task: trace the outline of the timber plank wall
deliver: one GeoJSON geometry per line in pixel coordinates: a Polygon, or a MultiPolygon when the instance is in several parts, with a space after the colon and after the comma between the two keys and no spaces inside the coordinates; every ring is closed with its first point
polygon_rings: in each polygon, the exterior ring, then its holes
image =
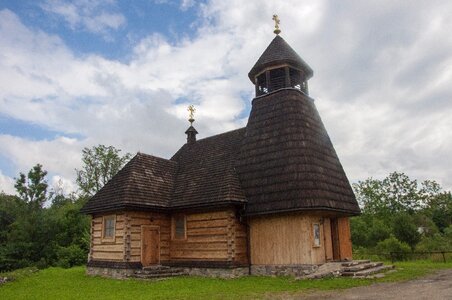
{"type": "Polygon", "coordinates": [[[119,212],[105,215],[116,215],[115,241],[108,241],[102,240],[102,226],[103,216],[96,216],[92,218],[91,227],[91,244],[89,258],[93,260],[136,262],[141,262],[141,227],[145,225],[160,226],[160,262],[217,261],[245,264],[248,262],[247,257],[246,226],[239,221],[234,210],[229,210],[186,214],[186,239],[180,240],[171,239],[171,216],[168,214],[148,212],[119,212]]]}
{"type": "MultiPolygon", "coordinates": [[[[125,257],[125,261],[137,262],[141,262],[141,227],[145,225],[160,226],[160,250],[159,259],[161,263],[169,261],[170,257],[169,249],[170,249],[171,220],[169,215],[167,214],[148,212],[126,212],[129,219],[130,229],[130,257],[125,257]]],[[[128,251],[126,246],[126,255],[128,251]]]]}
{"type": "MultiPolygon", "coordinates": [[[[115,238],[110,240],[104,240],[102,236],[103,216],[96,216],[92,218],[91,223],[91,232],[90,251],[89,256],[90,260],[98,260],[119,261],[123,261],[124,255],[124,231],[125,217],[123,213],[119,214],[116,214],[115,233],[115,238]]],[[[111,213],[106,215],[112,215],[111,213]]]]}
{"type": "Polygon", "coordinates": [[[183,261],[217,261],[241,263],[247,263],[246,242],[246,226],[240,223],[234,210],[229,210],[199,213],[186,214],[186,240],[172,240],[170,244],[170,258],[172,262],[183,261]]]}
{"type": "Polygon", "coordinates": [[[318,215],[297,214],[292,214],[250,218],[250,232],[251,264],[260,265],[275,265],[298,264],[317,264],[326,262],[325,248],[325,244],[331,245],[331,241],[325,242],[324,223],[323,225],[318,215]],[[320,246],[314,246],[313,231],[313,224],[320,224],[320,246]]]}

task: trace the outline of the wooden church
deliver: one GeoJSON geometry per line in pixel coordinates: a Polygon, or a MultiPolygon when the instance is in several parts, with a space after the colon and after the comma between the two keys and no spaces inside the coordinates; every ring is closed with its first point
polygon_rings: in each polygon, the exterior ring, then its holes
{"type": "Polygon", "coordinates": [[[187,142],[169,159],[138,153],[96,194],[87,203],[81,211],[92,216],[90,248],[87,273],[118,277],[125,277],[145,267],[183,268],[187,274],[230,277],[252,274],[262,275],[271,274],[308,274],[314,267],[329,261],[352,260],[349,217],[361,213],[348,180],[312,99],[308,93],[308,81],[314,72],[282,38],[277,23],[274,38],[248,74],[256,93],[246,127],[198,140],[193,125],[186,130],[187,142]]]}

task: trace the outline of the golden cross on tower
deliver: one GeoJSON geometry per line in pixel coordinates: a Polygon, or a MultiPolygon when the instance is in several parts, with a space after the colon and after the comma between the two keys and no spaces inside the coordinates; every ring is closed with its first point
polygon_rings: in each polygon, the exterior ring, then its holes
{"type": "Polygon", "coordinates": [[[193,106],[195,105],[189,105],[187,109],[188,112],[189,110],[189,119],[188,119],[191,124],[194,122],[194,114],[196,111],[195,107],[193,106]]]}
{"type": "Polygon", "coordinates": [[[272,20],[276,21],[275,22],[275,26],[274,33],[278,35],[281,31],[279,28],[280,20],[278,16],[279,15],[274,14],[272,20]]]}

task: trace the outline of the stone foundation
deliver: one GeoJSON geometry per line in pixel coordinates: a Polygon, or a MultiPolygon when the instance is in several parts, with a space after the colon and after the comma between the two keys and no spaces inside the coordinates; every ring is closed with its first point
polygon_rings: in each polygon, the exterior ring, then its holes
{"type": "MultiPolygon", "coordinates": [[[[251,270],[247,267],[236,267],[222,268],[216,267],[212,268],[202,267],[177,267],[190,276],[198,276],[220,278],[236,278],[249,275],[250,270],[252,275],[261,276],[287,276],[302,277],[313,273],[317,271],[319,267],[318,265],[306,264],[302,265],[252,265],[251,270]]],[[[91,266],[87,265],[87,274],[89,275],[107,277],[119,279],[123,279],[133,277],[135,271],[142,268],[120,268],[101,266],[91,266]]]]}
{"type": "Polygon", "coordinates": [[[105,267],[95,267],[87,266],[87,274],[89,275],[106,277],[118,279],[125,279],[129,277],[133,274],[136,269],[127,269],[121,268],[121,269],[105,267]]]}
{"type": "Polygon", "coordinates": [[[225,268],[207,268],[191,267],[187,267],[183,268],[186,273],[193,276],[213,277],[216,278],[236,278],[249,275],[249,267],[225,268]]]}
{"type": "Polygon", "coordinates": [[[305,276],[314,273],[319,267],[318,265],[308,264],[303,264],[299,265],[251,265],[251,275],[264,276],[295,276],[293,277],[305,276]]]}

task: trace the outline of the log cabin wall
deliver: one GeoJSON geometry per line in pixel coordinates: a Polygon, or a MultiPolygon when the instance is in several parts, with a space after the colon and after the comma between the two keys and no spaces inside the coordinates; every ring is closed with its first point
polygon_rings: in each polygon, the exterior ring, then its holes
{"type": "Polygon", "coordinates": [[[119,261],[123,261],[124,257],[124,235],[125,213],[107,213],[109,214],[93,216],[91,223],[91,235],[89,259],[90,260],[119,261]],[[103,221],[105,216],[115,216],[115,223],[114,238],[108,239],[103,238],[103,221]]]}
{"type": "Polygon", "coordinates": [[[322,216],[297,213],[293,214],[279,215],[250,218],[250,253],[252,265],[281,265],[304,264],[320,264],[326,261],[324,227],[322,216]],[[314,245],[313,228],[313,224],[319,224],[320,228],[320,246],[314,245]]]}
{"type": "Polygon", "coordinates": [[[167,214],[151,212],[126,212],[128,218],[130,230],[128,234],[130,237],[130,244],[126,242],[125,257],[124,256],[125,261],[136,262],[141,262],[141,231],[143,225],[147,225],[158,226],[160,229],[160,263],[164,263],[169,261],[170,227],[171,229],[170,220],[170,216],[167,214]]]}
{"type": "Polygon", "coordinates": [[[186,222],[186,238],[178,240],[173,238],[170,243],[170,258],[172,262],[190,262],[209,261],[233,263],[243,264],[247,264],[246,231],[246,227],[239,221],[234,209],[227,209],[229,210],[198,213],[189,213],[185,214],[186,222]]]}

